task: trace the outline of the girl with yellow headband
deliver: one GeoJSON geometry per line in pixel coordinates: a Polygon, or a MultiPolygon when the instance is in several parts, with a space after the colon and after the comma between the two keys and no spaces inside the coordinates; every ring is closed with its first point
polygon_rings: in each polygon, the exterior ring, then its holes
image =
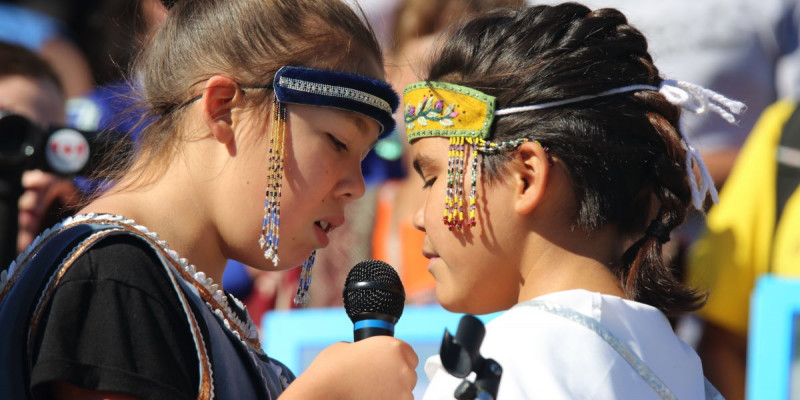
{"type": "MultiPolygon", "coordinates": [[[[647,51],[647,40],[615,9],[592,10],[574,3],[488,13],[454,30],[445,41],[426,81],[410,85],[405,91],[404,117],[417,171],[424,181],[425,200],[415,217],[415,225],[426,234],[422,251],[430,260],[429,269],[436,281],[436,297],[448,311],[477,314],[504,312],[488,324],[481,354],[498,362],[504,368],[497,398],[595,399],[712,398],[717,392],[704,378],[697,354],[674,334],[667,318],[700,308],[706,295],[684,285],[662,257],[662,247],[692,207],[703,208],[707,197],[717,197],[701,159],[679,131],[680,108],[696,112],[713,111],[732,122],[744,105],[692,84],[662,78],[647,51]]],[[[447,374],[437,355],[425,364],[432,381],[424,399],[452,398],[460,380],[447,374]]]]}

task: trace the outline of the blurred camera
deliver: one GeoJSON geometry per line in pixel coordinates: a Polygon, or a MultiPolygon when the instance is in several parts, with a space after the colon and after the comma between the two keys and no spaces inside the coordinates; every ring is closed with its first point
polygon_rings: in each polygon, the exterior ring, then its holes
{"type": "Polygon", "coordinates": [[[112,151],[119,153],[119,145],[125,136],[108,132],[85,131],[59,126],[40,127],[22,115],[0,111],[0,170],[13,171],[21,171],[37,169],[64,176],[88,175],[102,164],[104,155],[112,151]]]}

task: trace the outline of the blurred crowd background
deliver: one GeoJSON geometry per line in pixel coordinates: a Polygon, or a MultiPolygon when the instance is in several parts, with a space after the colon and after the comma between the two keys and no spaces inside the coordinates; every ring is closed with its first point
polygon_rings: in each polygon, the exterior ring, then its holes
{"type": "MultiPolygon", "coordinates": [[[[746,368],[749,300],[757,278],[763,274],[796,275],[800,269],[800,200],[796,194],[800,167],[800,122],[791,123],[800,84],[800,2],[793,0],[671,0],[584,0],[590,8],[611,7],[620,9],[647,36],[656,64],[665,78],[690,81],[747,103],[749,109],[736,126],[717,118],[685,115],[683,127],[693,146],[702,152],[722,199],[707,216],[695,214],[673,238],[668,256],[677,273],[709,292],[709,303],[699,314],[673,323],[682,338],[699,350],[708,378],[730,399],[743,399],[746,368]]],[[[103,131],[135,138],[137,129],[135,79],[127,71],[141,45],[166,17],[166,10],[159,0],[27,0],[0,2],[0,115],[11,113],[25,116],[40,127],[65,126],[88,131],[103,131]]],[[[309,307],[341,307],[341,290],[347,272],[356,262],[371,258],[384,260],[400,271],[410,305],[435,303],[433,279],[427,272],[427,260],[419,253],[423,235],[410,224],[421,197],[422,182],[411,170],[400,117],[400,130],[378,144],[362,165],[369,192],[347,210],[347,228],[334,231],[331,245],[318,253],[309,307]]],[[[527,4],[522,0],[362,0],[351,5],[361,8],[383,47],[387,77],[399,93],[405,85],[425,78],[429,56],[436,47],[438,38],[460,20],[496,7],[519,7],[527,4]]],[[[83,195],[97,188],[96,182],[80,177],[63,177],[27,169],[19,174],[4,174],[3,201],[19,201],[17,238],[0,255],[4,264],[24,249],[42,229],[68,215],[83,195]],[[21,187],[23,193],[17,200],[12,189],[21,187]]],[[[266,312],[291,309],[300,269],[282,272],[256,271],[231,259],[223,281],[224,287],[245,302],[254,321],[260,322],[266,312]]],[[[528,0],[527,5],[553,2],[528,0]]]]}

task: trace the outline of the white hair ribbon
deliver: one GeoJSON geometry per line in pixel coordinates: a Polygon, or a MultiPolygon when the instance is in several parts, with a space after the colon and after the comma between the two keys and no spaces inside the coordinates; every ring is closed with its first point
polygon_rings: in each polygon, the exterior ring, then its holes
{"type": "MultiPolygon", "coordinates": [[[[679,106],[696,114],[702,114],[709,110],[719,115],[728,122],[732,124],[736,123],[736,116],[745,111],[747,107],[744,103],[730,99],[716,92],[688,82],[672,80],[663,80],[660,85],[658,91],[671,103],[679,106]]],[[[687,151],[686,162],[686,172],[690,182],[693,206],[702,211],[706,193],[710,194],[714,203],[718,203],[718,194],[712,178],[698,150],[692,146],[686,134],[681,130],[682,138],[687,151]],[[698,183],[692,167],[696,163],[702,180],[698,183]]]]}
{"type": "MultiPolygon", "coordinates": [[[[651,90],[658,91],[672,104],[697,114],[701,114],[710,110],[719,115],[728,122],[732,124],[736,123],[736,115],[740,114],[746,110],[746,105],[741,102],[729,99],[721,94],[692,83],[668,79],[662,81],[658,87],[651,85],[639,84],[626,86],[603,91],[596,94],[579,96],[572,98],[531,105],[499,109],[494,114],[498,116],[550,108],[616,94],[644,90],[651,90]]],[[[686,159],[686,171],[690,184],[693,205],[696,209],[701,210],[707,193],[711,195],[713,201],[718,203],[718,194],[708,170],[699,152],[691,145],[687,136],[681,131],[682,139],[687,152],[686,159]],[[698,184],[693,168],[694,164],[698,167],[702,181],[698,184]]]]}

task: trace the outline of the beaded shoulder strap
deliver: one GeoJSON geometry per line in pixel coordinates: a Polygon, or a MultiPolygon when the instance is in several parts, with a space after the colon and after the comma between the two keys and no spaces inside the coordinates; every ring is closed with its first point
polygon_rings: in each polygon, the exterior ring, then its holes
{"type": "MultiPolygon", "coordinates": [[[[524,306],[534,308],[566,319],[576,323],[592,331],[613,348],[660,397],[666,400],[673,400],[678,399],[664,383],[631,349],[597,321],[572,309],[556,303],[539,300],[534,300],[523,304],[524,306]]],[[[718,400],[723,398],[706,378],[704,385],[706,399],[718,400]]]]}

